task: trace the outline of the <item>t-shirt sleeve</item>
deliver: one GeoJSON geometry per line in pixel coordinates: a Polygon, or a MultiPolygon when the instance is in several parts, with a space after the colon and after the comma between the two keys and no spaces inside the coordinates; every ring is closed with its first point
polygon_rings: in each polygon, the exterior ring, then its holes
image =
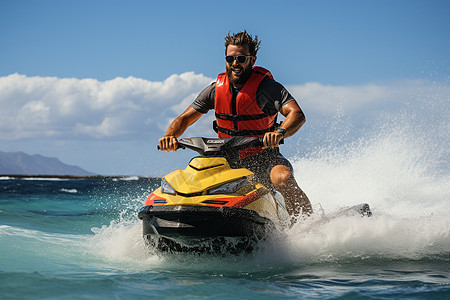
{"type": "Polygon", "coordinates": [[[292,101],[295,101],[295,99],[284,86],[277,82],[276,82],[280,87],[280,93],[281,93],[278,110],[280,110],[283,106],[292,101]]]}
{"type": "Polygon", "coordinates": [[[196,111],[203,113],[207,113],[209,110],[214,109],[215,104],[214,99],[215,101],[215,82],[205,88],[197,97],[191,105],[196,111]]]}
{"type": "Polygon", "coordinates": [[[276,81],[266,78],[262,82],[260,87],[258,90],[259,97],[257,97],[259,106],[266,112],[273,114],[274,113],[279,112],[282,107],[292,101],[295,101],[295,99],[287,90],[283,85],[276,81]]]}

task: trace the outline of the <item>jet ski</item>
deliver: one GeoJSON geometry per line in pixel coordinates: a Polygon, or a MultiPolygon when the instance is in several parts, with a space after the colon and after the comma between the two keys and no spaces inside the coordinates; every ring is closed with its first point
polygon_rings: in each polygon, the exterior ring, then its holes
{"type": "Polygon", "coordinates": [[[148,244],[159,251],[166,252],[232,253],[252,252],[262,240],[267,239],[270,235],[281,232],[288,227],[290,218],[285,206],[284,199],[270,187],[265,186],[254,180],[253,173],[248,169],[236,167],[235,163],[241,151],[262,146],[262,139],[253,137],[211,138],[195,137],[178,139],[179,148],[190,149],[201,154],[191,159],[185,170],[177,170],[163,177],[161,181],[161,186],[149,195],[137,217],[143,221],[143,235],[148,244]]]}

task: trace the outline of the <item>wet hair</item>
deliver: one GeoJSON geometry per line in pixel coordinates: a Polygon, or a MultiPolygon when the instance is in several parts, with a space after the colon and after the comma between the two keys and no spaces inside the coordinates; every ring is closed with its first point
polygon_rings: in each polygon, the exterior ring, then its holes
{"type": "Polygon", "coordinates": [[[247,45],[249,49],[250,55],[255,56],[256,56],[257,53],[260,47],[261,41],[258,40],[258,36],[256,34],[254,39],[245,29],[243,32],[233,33],[228,33],[228,34],[225,38],[225,56],[227,49],[228,45],[247,45]]]}

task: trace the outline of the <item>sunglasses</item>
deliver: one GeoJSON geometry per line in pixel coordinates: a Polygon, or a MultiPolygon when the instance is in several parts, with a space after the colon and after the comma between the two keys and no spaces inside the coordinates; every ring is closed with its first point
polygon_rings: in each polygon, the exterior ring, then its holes
{"type": "Polygon", "coordinates": [[[249,56],[240,55],[236,56],[226,56],[225,59],[227,63],[232,64],[235,60],[239,63],[241,64],[245,64],[247,61],[249,57],[253,57],[254,56],[249,56]]]}

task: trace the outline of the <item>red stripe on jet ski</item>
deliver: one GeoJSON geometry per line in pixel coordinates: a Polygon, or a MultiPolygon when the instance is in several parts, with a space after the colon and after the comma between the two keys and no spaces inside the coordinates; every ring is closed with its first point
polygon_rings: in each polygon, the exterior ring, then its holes
{"type": "MultiPolygon", "coordinates": [[[[227,201],[229,202],[222,206],[229,207],[233,207],[242,208],[255,201],[259,198],[258,192],[256,191],[255,191],[245,196],[233,197],[234,198],[229,198],[213,199],[216,200],[229,200],[227,201]]],[[[216,206],[218,205],[213,205],[216,206]]]]}
{"type": "Polygon", "coordinates": [[[163,205],[167,203],[167,200],[164,198],[158,196],[153,193],[145,200],[144,206],[154,205],[153,206],[163,205]]]}
{"type": "Polygon", "coordinates": [[[255,201],[259,198],[258,192],[256,191],[255,191],[245,196],[232,197],[228,198],[223,198],[211,199],[207,201],[209,202],[204,201],[203,203],[207,204],[207,206],[221,207],[221,206],[242,208],[255,201]],[[225,202],[223,204],[219,203],[221,202],[225,202]]]}

